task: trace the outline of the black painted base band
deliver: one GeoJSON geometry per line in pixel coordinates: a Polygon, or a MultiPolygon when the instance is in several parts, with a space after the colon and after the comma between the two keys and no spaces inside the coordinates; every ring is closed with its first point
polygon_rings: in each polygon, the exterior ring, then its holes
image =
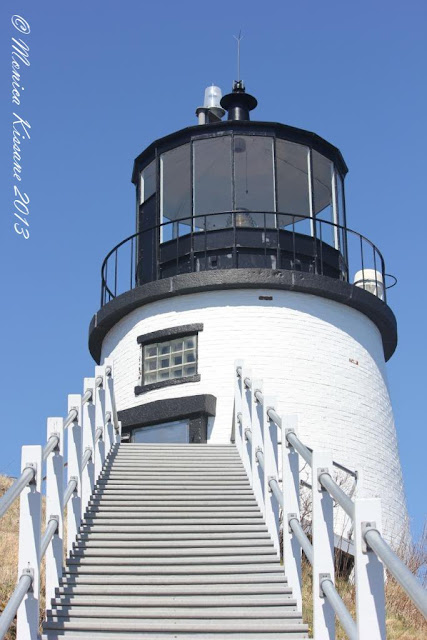
{"type": "Polygon", "coordinates": [[[386,361],[392,356],[397,346],[397,328],[395,316],[389,306],[374,295],[360,288],[346,282],[324,276],[294,271],[265,269],[231,269],[218,271],[208,271],[184,274],[148,283],[122,294],[102,307],[92,319],[89,330],[89,350],[96,362],[100,362],[102,342],[108,332],[119,320],[138,307],[163,299],[183,295],[216,290],[244,289],[286,290],[306,293],[330,299],[358,310],[374,322],[381,333],[386,361]]]}

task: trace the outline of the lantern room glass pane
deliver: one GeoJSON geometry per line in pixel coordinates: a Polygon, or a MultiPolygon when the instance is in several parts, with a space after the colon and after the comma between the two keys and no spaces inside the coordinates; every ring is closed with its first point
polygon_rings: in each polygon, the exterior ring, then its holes
{"type": "Polygon", "coordinates": [[[275,212],[275,198],[273,156],[273,139],[269,137],[255,136],[234,136],[233,141],[235,201],[234,210],[244,213],[238,218],[241,226],[264,227],[264,223],[269,227],[275,227],[275,215],[264,216],[263,212],[275,212]],[[260,214],[251,212],[261,212],[260,214]]]}
{"type": "Polygon", "coordinates": [[[277,208],[280,213],[279,222],[280,227],[295,226],[295,222],[300,224],[294,229],[303,233],[310,233],[309,221],[303,219],[310,216],[309,175],[309,152],[308,147],[283,140],[276,139],[276,170],[277,192],[277,208]],[[303,229],[306,225],[307,230],[303,229]]]}
{"type": "Polygon", "coordinates": [[[156,189],[156,163],[157,162],[153,161],[141,171],[140,180],[140,205],[147,200],[155,193],[156,189]]]}
{"type": "MultiPolygon", "coordinates": [[[[333,163],[316,151],[312,151],[313,182],[314,211],[317,218],[328,222],[333,223],[332,192],[333,186],[332,182],[333,168],[333,163]]],[[[334,227],[330,224],[317,222],[317,237],[323,241],[333,246],[335,245],[334,234],[334,227]]]]}
{"type": "Polygon", "coordinates": [[[337,191],[338,215],[339,223],[341,226],[345,226],[345,216],[344,193],[344,186],[342,177],[338,171],[336,171],[337,191]]]}
{"type": "Polygon", "coordinates": [[[193,165],[194,215],[227,212],[223,215],[219,215],[196,218],[195,225],[196,229],[212,229],[225,227],[229,214],[232,209],[232,172],[231,145],[232,137],[228,135],[210,139],[198,140],[193,143],[193,165]]]}
{"type": "Polygon", "coordinates": [[[336,169],[337,195],[338,219],[342,228],[339,231],[339,245],[340,251],[343,257],[343,270],[347,275],[348,265],[347,235],[345,230],[346,224],[345,208],[344,189],[344,179],[336,169]]]}
{"type": "Polygon", "coordinates": [[[161,228],[161,241],[163,242],[189,233],[191,229],[191,179],[190,144],[185,144],[161,155],[160,161],[161,179],[161,223],[168,223],[161,228]],[[179,221],[187,216],[190,218],[179,221]]]}

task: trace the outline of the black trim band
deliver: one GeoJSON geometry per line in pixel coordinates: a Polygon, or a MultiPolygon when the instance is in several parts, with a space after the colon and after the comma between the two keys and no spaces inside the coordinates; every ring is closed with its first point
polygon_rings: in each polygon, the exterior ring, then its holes
{"type": "Polygon", "coordinates": [[[94,316],[89,327],[89,350],[96,362],[100,362],[103,339],[114,325],[122,318],[135,309],[149,303],[177,296],[207,291],[241,289],[288,290],[315,295],[342,303],[363,313],[376,325],[381,333],[386,361],[392,356],[397,346],[397,326],[395,317],[389,306],[374,295],[354,285],[329,277],[287,270],[259,269],[230,269],[183,274],[142,285],[119,296],[104,306],[94,316]]]}

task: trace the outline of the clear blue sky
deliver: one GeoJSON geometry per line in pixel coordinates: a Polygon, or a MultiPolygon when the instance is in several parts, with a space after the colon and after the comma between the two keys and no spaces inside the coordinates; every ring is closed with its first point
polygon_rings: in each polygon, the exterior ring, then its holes
{"type": "Polygon", "coordinates": [[[0,449],[0,471],[17,474],[21,444],[44,443],[46,416],[65,415],[67,394],[81,391],[82,378],[94,372],[87,346],[88,323],[99,305],[101,260],[109,249],[134,230],[134,193],[130,178],[133,158],[155,138],[195,122],[194,109],[201,103],[205,86],[213,82],[228,91],[235,76],[235,42],[232,35],[243,29],[242,78],[260,102],[255,118],[283,122],[317,132],[340,148],[350,169],[346,184],[348,224],[374,241],[384,254],[387,270],[397,276],[399,285],[390,292],[389,301],[399,321],[399,347],[388,368],[410,515],[414,534],[418,536],[425,520],[427,353],[425,278],[427,228],[426,221],[426,4],[420,0],[345,3],[334,0],[295,2],[236,2],[232,3],[104,1],[61,3],[46,0],[2,3],[0,29],[2,102],[1,107],[1,188],[2,360],[2,427],[4,435],[0,449]],[[32,31],[23,37],[30,47],[30,66],[21,73],[25,88],[18,114],[31,123],[31,140],[23,141],[23,190],[30,196],[30,238],[26,241],[13,232],[10,66],[13,13],[25,17],[32,31]]]}

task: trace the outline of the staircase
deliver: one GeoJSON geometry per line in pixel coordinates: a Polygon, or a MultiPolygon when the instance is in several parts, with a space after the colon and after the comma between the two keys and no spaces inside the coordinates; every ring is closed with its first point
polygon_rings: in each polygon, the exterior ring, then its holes
{"type": "Polygon", "coordinates": [[[247,640],[273,640],[308,637],[308,627],[304,625],[253,493],[235,445],[123,444],[114,445],[98,481],[60,585],[52,602],[43,631],[45,640],[60,638],[86,638],[164,640],[247,640]]]}

